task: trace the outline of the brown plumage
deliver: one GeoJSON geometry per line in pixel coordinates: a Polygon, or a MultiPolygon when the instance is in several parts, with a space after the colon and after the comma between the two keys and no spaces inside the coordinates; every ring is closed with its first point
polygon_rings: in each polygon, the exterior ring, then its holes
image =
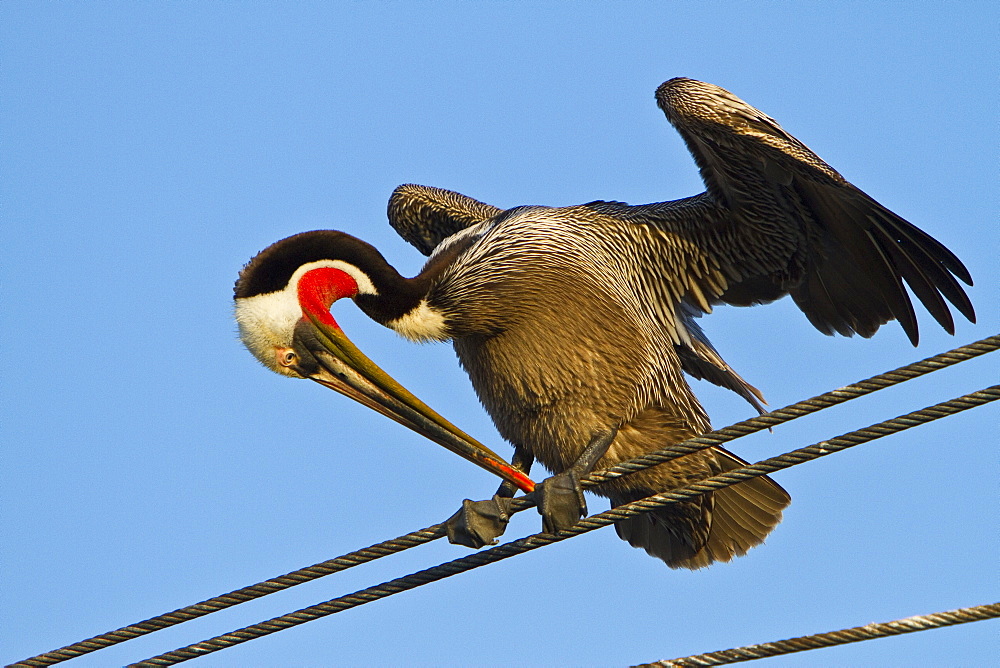
{"type": "MultiPolygon", "coordinates": [[[[684,372],[731,389],[760,409],[761,394],[725,363],[695,321],[718,303],[748,305],[772,301],[788,293],[820,332],[871,336],[883,323],[896,318],[915,344],[918,327],[904,281],[946,331],[955,331],[947,300],[972,321],[975,313],[958,280],[972,284],[966,268],[947,248],[865,195],[765,115],[716,85],[674,78],[657,89],[656,100],[694,155],[708,189],[703,194],[675,201],[636,206],[603,201],[562,208],[525,207],[503,210],[450,191],[413,185],[399,186],[387,208],[392,227],[431,259],[418,277],[405,280],[370,245],[342,233],[323,231],[300,234],[277,243],[249,264],[237,285],[237,316],[246,343],[264,363],[283,373],[311,376],[281,362],[293,342],[295,280],[310,267],[322,265],[337,275],[338,296],[350,296],[372,318],[412,339],[453,340],[459,359],[498,429],[529,467],[532,456],[557,474],[577,465],[588,444],[617,427],[617,435],[595,466],[599,469],[705,432],[710,422],[684,378],[684,372]]],[[[744,554],[774,529],[790,499],[781,487],[765,476],[619,523],[618,535],[674,567],[698,568],[744,554]]],[[[719,447],[599,485],[594,491],[620,505],[740,466],[743,461],[719,447]]]]}
{"type": "MultiPolygon", "coordinates": [[[[788,293],[821,332],[871,336],[886,321],[896,318],[915,344],[918,328],[902,278],[946,330],[953,333],[953,322],[941,294],[972,320],[973,307],[953,276],[971,284],[968,272],[950,251],[858,190],[771,119],[715,85],[675,78],[657,89],[657,101],[695,155],[708,191],[679,201],[637,206],[602,201],[566,208],[525,207],[504,211],[450,191],[407,184],[395,190],[388,207],[391,226],[424,253],[460,240],[471,245],[443,270],[425,297],[429,306],[443,314],[460,360],[502,435],[557,473],[570,468],[595,432],[620,424],[618,436],[597,466],[602,468],[709,430],[708,419],[680,371],[726,386],[753,402],[761,395],[727,366],[692,319],[719,303],[742,305],[768,302],[788,293]]],[[[619,536],[675,567],[697,568],[740,555],[761,541],[779,521],[790,497],[775,482],[762,478],[618,524],[619,536]]],[[[743,461],[719,447],[604,484],[594,490],[618,505],[740,466],[743,461]]]]}

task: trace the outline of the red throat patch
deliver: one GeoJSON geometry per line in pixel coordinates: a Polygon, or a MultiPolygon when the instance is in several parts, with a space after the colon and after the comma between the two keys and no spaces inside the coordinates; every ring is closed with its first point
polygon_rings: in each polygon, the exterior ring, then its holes
{"type": "Polygon", "coordinates": [[[329,311],[334,301],[345,297],[352,297],[358,294],[358,287],[356,281],[347,273],[339,269],[328,267],[321,267],[310,271],[303,275],[297,286],[298,300],[303,311],[311,314],[318,320],[324,324],[340,328],[329,311]]]}

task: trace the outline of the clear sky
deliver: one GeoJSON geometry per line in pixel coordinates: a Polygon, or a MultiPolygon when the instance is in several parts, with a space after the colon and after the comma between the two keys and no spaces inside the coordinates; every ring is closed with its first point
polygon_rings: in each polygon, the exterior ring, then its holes
{"type": "MultiPolygon", "coordinates": [[[[374,413],[312,383],[287,380],[262,369],[239,344],[231,318],[231,288],[241,264],[270,242],[302,230],[334,227],[368,240],[405,274],[418,272],[422,260],[385,223],[385,202],[396,184],[412,182],[454,189],[502,207],[615,199],[638,203],[690,196],[703,190],[693,162],[652,99],[657,84],[678,75],[719,83],[773,117],[858,186],[953,249],[972,270],[979,325],[959,322],[955,338],[945,335],[921,308],[921,345],[914,350],[894,323],[869,340],[823,337],[788,301],[753,309],[721,308],[702,323],[725,358],[778,407],[1000,331],[996,4],[984,3],[762,3],[160,3],[0,2],[3,328],[2,601],[0,660],[20,659],[441,521],[466,497],[483,499],[496,487],[490,475],[374,413]]],[[[778,474],[794,501],[768,542],[744,558],[697,572],[673,571],[604,530],[201,658],[204,666],[453,665],[628,665],[998,600],[997,409],[994,404],[778,474]]],[[[464,555],[469,551],[441,541],[74,661],[81,666],[115,665],[141,659],[464,555]]],[[[344,302],[334,313],[354,342],[409,388],[463,428],[508,455],[448,346],[405,343],[344,302]]],[[[999,353],[733,444],[744,459],[761,459],[998,382],[999,353]]],[[[999,655],[996,622],[981,623],[770,660],[771,665],[983,665],[999,655]]],[[[717,427],[751,415],[733,394],[697,385],[717,427]]],[[[510,526],[509,539],[540,530],[537,514],[523,513],[510,526]]]]}

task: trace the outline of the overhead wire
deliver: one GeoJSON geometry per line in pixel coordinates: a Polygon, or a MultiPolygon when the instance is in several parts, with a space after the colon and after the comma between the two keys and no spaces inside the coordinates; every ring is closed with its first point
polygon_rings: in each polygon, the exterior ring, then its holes
{"type": "Polygon", "coordinates": [[[595,484],[677,458],[674,453],[695,445],[705,447],[722,444],[834,406],[951,366],[1000,349],[1000,333],[857,382],[733,424],[618,464],[590,476],[595,484]]]}
{"type": "MultiPolygon", "coordinates": [[[[443,522],[380,543],[188,606],[26,659],[11,665],[20,666],[48,666],[197,618],[362,564],[443,537],[445,532],[443,522]]],[[[780,424],[1000,349],[1000,335],[994,335],[840,388],[740,422],[589,475],[580,482],[586,487],[658,464],[780,424]]],[[[522,497],[514,500],[511,513],[533,507],[534,503],[522,497]]]]}
{"type": "Polygon", "coordinates": [[[631,668],[690,668],[723,665],[880,638],[996,618],[1000,617],[1000,602],[911,617],[882,623],[873,623],[862,626],[765,643],[637,665],[631,668]]]}
{"type": "Polygon", "coordinates": [[[892,434],[896,433],[1000,399],[1000,384],[975,392],[798,449],[714,476],[701,481],[614,508],[581,520],[571,528],[557,534],[539,533],[333,599],[168,652],[130,665],[136,667],[167,666],[195,658],[349,609],[570,538],[658,508],[813,460],[892,434]]]}

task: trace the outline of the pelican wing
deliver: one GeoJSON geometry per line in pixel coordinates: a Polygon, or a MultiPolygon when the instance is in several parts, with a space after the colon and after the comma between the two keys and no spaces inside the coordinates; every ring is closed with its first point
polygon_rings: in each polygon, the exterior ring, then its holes
{"type": "Polygon", "coordinates": [[[503,210],[450,190],[411,184],[405,184],[396,188],[390,198],[387,211],[390,224],[402,238],[415,247],[423,254],[429,256],[443,240],[470,226],[487,221],[501,214],[503,210]]]}
{"type": "Polygon", "coordinates": [[[765,413],[762,403],[766,403],[760,390],[749,383],[726,363],[694,319],[702,313],[687,303],[682,303],[680,311],[680,325],[686,329],[688,334],[688,342],[674,346],[681,361],[683,370],[694,378],[706,380],[718,386],[726,388],[741,396],[761,414],[765,413]]]}
{"type": "Polygon", "coordinates": [[[657,103],[682,136],[695,159],[708,189],[704,194],[683,200],[634,207],[614,202],[593,202],[586,206],[608,215],[647,226],[671,257],[674,287],[686,300],[708,310],[711,301],[742,305],[768,302],[788,293],[820,332],[871,337],[882,324],[896,318],[914,345],[919,340],[916,319],[904,282],[945,330],[954,334],[954,322],[946,300],[971,322],[976,318],[972,304],[958,281],[972,285],[971,275],[958,258],[941,243],[876,202],[849,182],[769,117],[717,86],[687,79],[672,79],[658,88],[657,103]]]}

